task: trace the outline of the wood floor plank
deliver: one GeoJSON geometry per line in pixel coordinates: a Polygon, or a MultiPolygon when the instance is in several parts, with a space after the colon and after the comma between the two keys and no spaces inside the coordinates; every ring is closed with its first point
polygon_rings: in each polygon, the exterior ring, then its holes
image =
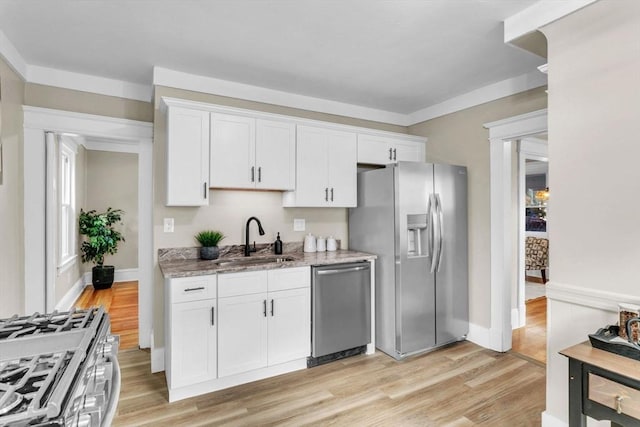
{"type": "Polygon", "coordinates": [[[512,337],[512,351],[519,353],[538,361],[542,363],[546,363],[546,332],[547,328],[546,321],[547,302],[546,297],[540,297],[526,302],[526,326],[513,330],[512,337]]]}
{"type": "Polygon", "coordinates": [[[491,426],[519,426],[540,425],[540,415],[544,408],[545,369],[540,365],[509,354],[493,352],[466,342],[427,354],[415,356],[399,362],[379,352],[369,356],[363,355],[168,404],[163,373],[150,374],[150,353],[138,350],[122,351],[119,356],[123,381],[122,391],[114,426],[298,426],[309,425],[332,426],[442,426],[465,427],[482,425],[491,426]]]}

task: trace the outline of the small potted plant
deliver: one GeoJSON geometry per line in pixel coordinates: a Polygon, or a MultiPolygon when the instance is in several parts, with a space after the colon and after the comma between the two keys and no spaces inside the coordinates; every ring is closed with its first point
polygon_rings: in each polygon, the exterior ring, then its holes
{"type": "Polygon", "coordinates": [[[213,260],[218,258],[219,252],[218,243],[225,238],[224,234],[218,231],[210,230],[205,230],[195,235],[195,238],[202,246],[200,250],[200,255],[201,259],[208,260],[213,260]]]}
{"type": "Polygon", "coordinates": [[[95,289],[106,289],[112,286],[114,279],[114,266],[104,265],[104,256],[108,254],[112,255],[116,253],[118,248],[118,243],[125,240],[122,234],[113,228],[114,224],[121,222],[121,217],[124,212],[119,209],[113,209],[109,207],[106,212],[99,213],[94,210],[86,212],[81,210],[79,217],[79,234],[87,236],[81,246],[82,258],[82,262],[92,262],[96,265],[92,268],[92,282],[95,289]]]}

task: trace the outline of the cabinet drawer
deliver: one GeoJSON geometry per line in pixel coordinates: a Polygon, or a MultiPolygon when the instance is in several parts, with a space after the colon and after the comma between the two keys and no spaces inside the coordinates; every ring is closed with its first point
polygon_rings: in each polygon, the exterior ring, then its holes
{"type": "Polygon", "coordinates": [[[268,291],[276,291],[300,288],[310,287],[311,278],[310,267],[299,267],[295,268],[277,269],[268,270],[268,291]]]}
{"type": "Polygon", "coordinates": [[[216,276],[199,276],[197,277],[170,279],[171,297],[171,303],[176,303],[200,300],[214,298],[216,297],[216,276]]]}
{"type": "Polygon", "coordinates": [[[244,295],[267,292],[267,271],[262,270],[256,271],[236,273],[218,274],[218,295],[220,298],[234,296],[244,295]]]}
{"type": "Polygon", "coordinates": [[[621,384],[611,380],[589,372],[589,383],[588,396],[589,400],[599,403],[621,413],[640,420],[640,390],[635,389],[621,384]]]}

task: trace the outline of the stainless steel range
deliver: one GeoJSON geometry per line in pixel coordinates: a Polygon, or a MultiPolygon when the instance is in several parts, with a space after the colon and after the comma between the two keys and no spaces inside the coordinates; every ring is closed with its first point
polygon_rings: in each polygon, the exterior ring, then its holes
{"type": "Polygon", "coordinates": [[[110,334],[110,319],[103,307],[84,310],[73,310],[69,312],[46,314],[0,319],[0,426],[109,426],[115,414],[120,390],[120,371],[117,359],[119,337],[110,334]]]}

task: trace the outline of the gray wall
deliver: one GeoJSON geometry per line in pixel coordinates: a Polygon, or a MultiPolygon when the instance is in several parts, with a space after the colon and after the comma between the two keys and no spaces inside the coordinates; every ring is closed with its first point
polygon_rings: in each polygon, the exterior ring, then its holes
{"type": "Polygon", "coordinates": [[[5,317],[18,313],[24,313],[24,281],[23,192],[23,118],[21,106],[23,102],[24,90],[24,83],[17,74],[10,69],[0,57],[0,90],[1,94],[0,107],[0,137],[2,144],[2,176],[0,184],[0,317],[5,317]]]}

